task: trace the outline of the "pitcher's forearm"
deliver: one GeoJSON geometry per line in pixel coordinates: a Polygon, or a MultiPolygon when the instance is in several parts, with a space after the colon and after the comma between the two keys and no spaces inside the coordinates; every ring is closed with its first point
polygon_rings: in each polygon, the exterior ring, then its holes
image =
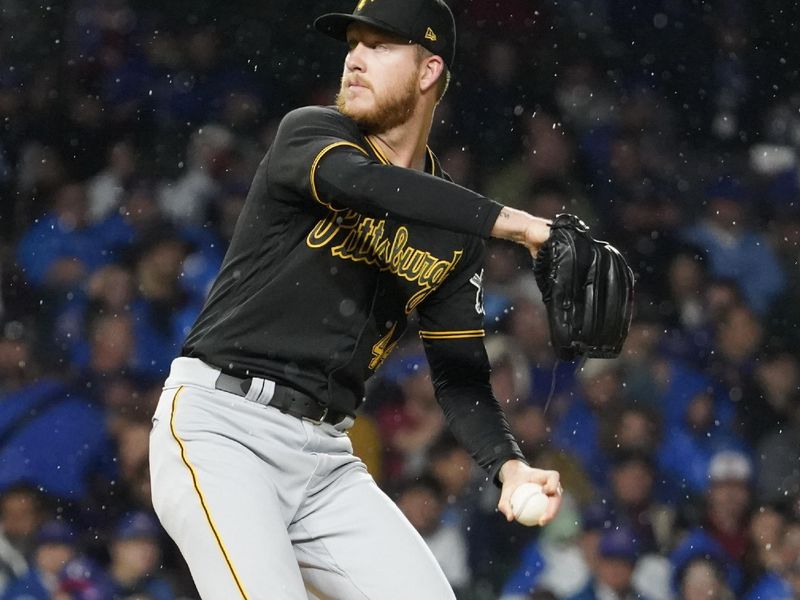
{"type": "Polygon", "coordinates": [[[524,211],[505,206],[501,211],[491,231],[492,237],[513,241],[525,245],[531,252],[535,253],[543,242],[549,237],[551,221],[530,214],[524,211]]]}

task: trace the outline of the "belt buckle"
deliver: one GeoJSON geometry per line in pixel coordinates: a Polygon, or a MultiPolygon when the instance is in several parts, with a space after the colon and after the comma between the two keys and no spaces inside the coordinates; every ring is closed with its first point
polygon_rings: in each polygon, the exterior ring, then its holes
{"type": "Polygon", "coordinates": [[[310,417],[304,416],[302,418],[318,426],[322,424],[327,416],[329,411],[329,407],[324,405],[322,413],[318,420],[314,419],[310,417]]]}

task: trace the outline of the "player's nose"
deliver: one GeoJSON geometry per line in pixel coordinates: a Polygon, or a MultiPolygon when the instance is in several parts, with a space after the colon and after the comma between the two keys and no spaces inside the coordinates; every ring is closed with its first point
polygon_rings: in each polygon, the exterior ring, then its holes
{"type": "Polygon", "coordinates": [[[345,66],[348,71],[361,71],[365,70],[364,52],[366,48],[363,43],[360,42],[351,46],[345,58],[345,66]]]}

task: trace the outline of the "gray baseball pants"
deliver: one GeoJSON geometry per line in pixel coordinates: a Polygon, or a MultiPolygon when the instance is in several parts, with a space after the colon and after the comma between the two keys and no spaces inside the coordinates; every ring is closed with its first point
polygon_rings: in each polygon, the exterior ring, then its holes
{"type": "Polygon", "coordinates": [[[245,398],[214,388],[219,371],[194,358],[175,359],[154,415],[150,443],[152,499],[158,517],[183,554],[203,600],[409,600],[453,600],[453,592],[428,547],[391,500],[381,491],[353,451],[345,426],[319,425],[283,413],[268,405],[275,384],[256,378],[245,398]]]}

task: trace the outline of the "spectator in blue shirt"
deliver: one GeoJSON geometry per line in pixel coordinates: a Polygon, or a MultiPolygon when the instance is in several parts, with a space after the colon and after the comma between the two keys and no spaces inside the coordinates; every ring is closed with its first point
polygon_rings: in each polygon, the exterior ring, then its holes
{"type": "Polygon", "coordinates": [[[719,418],[717,406],[720,402],[710,390],[697,387],[686,403],[682,403],[684,407],[683,420],[671,423],[666,427],[658,453],[658,465],[661,473],[668,483],[666,489],[671,489],[676,493],[674,500],[680,500],[681,496],[702,494],[708,487],[709,466],[715,453],[722,450],[745,450],[748,446],[738,435],[719,418]]]}
{"type": "Polygon", "coordinates": [[[769,309],[772,302],[785,286],[785,275],[767,237],[752,228],[749,222],[747,202],[747,192],[741,182],[731,177],[722,177],[709,187],[707,194],[708,201],[703,218],[682,231],[686,241],[702,248],[708,254],[710,271],[713,276],[732,278],[738,282],[749,306],[759,314],[763,314],[769,309]]]}
{"type": "Polygon", "coordinates": [[[132,303],[131,308],[136,344],[134,360],[137,370],[147,375],[162,375],[167,372],[171,361],[179,352],[187,331],[199,313],[201,296],[192,296],[182,287],[180,279],[184,263],[192,247],[179,236],[175,227],[162,225],[146,231],[140,238],[135,249],[136,259],[134,268],[139,295],[132,303]]]}
{"type": "Polygon", "coordinates": [[[91,272],[112,260],[115,248],[129,241],[130,233],[124,225],[113,226],[109,223],[90,224],[85,184],[74,182],[65,184],[56,192],[50,211],[37,220],[24,234],[17,247],[17,258],[28,282],[37,287],[61,290],[75,290],[91,272]]]}
{"type": "Polygon", "coordinates": [[[579,386],[562,415],[557,418],[553,429],[552,440],[555,447],[571,452],[580,461],[581,465],[598,488],[606,488],[609,463],[607,454],[600,446],[601,421],[603,416],[614,412],[622,404],[623,382],[620,362],[603,359],[588,359],[578,373],[579,386]]]}
{"type": "MultiPolygon", "coordinates": [[[[105,473],[110,476],[113,472],[110,442],[105,430],[103,412],[91,403],[82,391],[74,388],[65,380],[53,374],[39,371],[37,358],[32,351],[21,373],[23,379],[18,388],[0,394],[0,490],[21,482],[28,482],[38,486],[46,493],[62,499],[78,500],[85,494],[89,480],[95,474],[105,473]]],[[[17,343],[30,344],[29,339],[21,338],[17,343]]]]}

